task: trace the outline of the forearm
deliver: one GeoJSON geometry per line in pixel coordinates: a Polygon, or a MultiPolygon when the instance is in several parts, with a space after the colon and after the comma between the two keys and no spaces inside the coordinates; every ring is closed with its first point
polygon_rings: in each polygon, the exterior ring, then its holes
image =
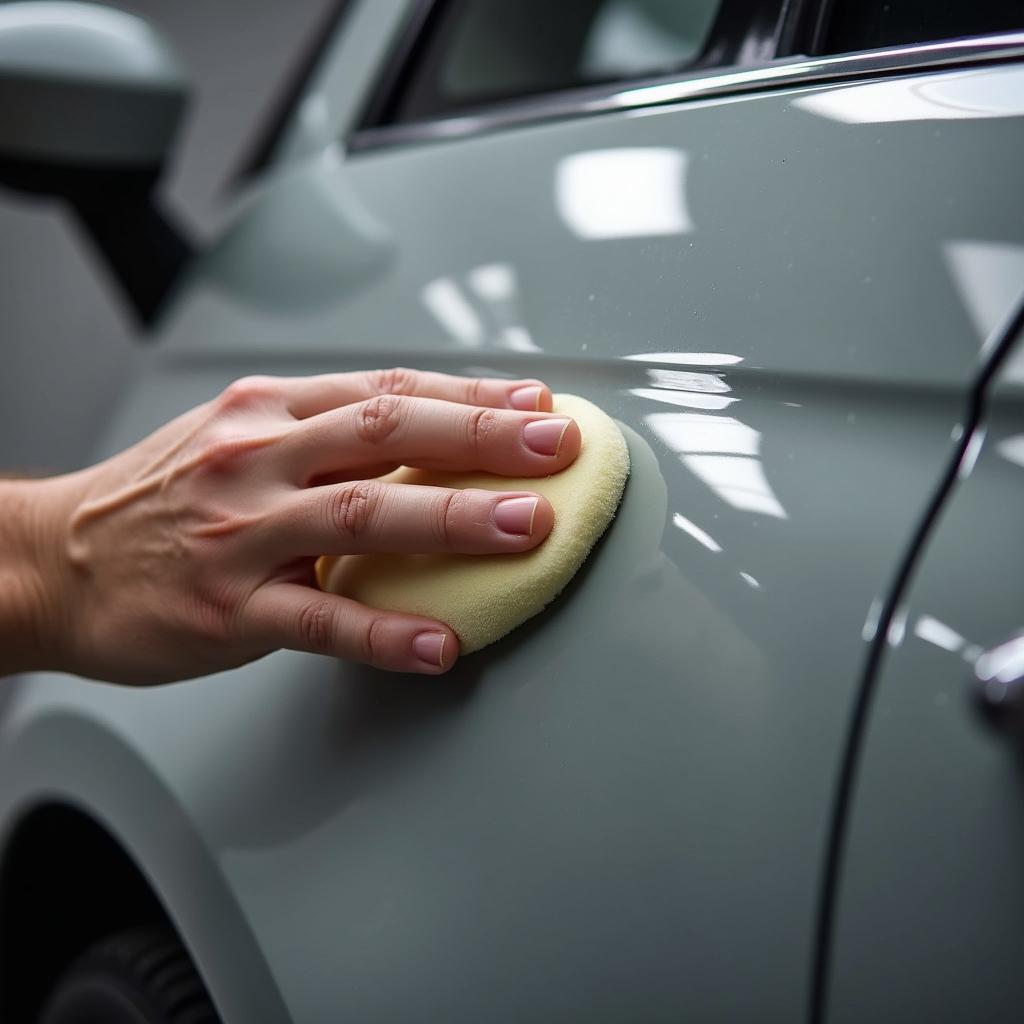
{"type": "Polygon", "coordinates": [[[60,667],[58,566],[62,553],[59,549],[59,524],[62,504],[60,478],[37,480],[0,480],[0,678],[17,672],[60,667]]]}

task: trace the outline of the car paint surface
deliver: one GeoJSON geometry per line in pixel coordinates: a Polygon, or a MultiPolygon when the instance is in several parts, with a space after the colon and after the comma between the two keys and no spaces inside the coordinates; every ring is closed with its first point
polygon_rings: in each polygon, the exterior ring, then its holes
{"type": "MultiPolygon", "coordinates": [[[[42,793],[66,793],[107,821],[148,871],[188,941],[227,1020],[526,1020],[795,1020],[805,1013],[822,858],[842,745],[879,600],[949,456],[984,345],[1018,295],[1024,270],[1024,214],[1016,194],[1024,162],[1024,68],[1008,66],[758,94],[530,127],[444,144],[347,156],[339,144],[294,156],[241,204],[234,224],[186,282],[138,387],[125,397],[97,454],[118,449],[247,372],[305,373],[403,363],[454,372],[531,375],[595,401],[625,425],[635,465],[617,521],[562,600],[527,626],[438,679],[403,678],[287,652],[222,676],[141,693],[41,676],[20,689],[3,723],[5,815],[42,793]],[[169,810],[164,833],[142,814],[131,761],[169,810]]],[[[384,52],[395,7],[375,25],[364,14],[351,30],[364,48],[384,52]]]]}
{"type": "Polygon", "coordinates": [[[986,417],[969,442],[954,493],[944,508],[890,636],[876,692],[853,804],[837,920],[831,1021],[1010,1021],[1019,1018],[1024,885],[1019,874],[1024,848],[1019,738],[991,730],[972,706],[977,685],[976,671],[988,652],[1010,641],[1024,626],[1024,566],[1019,509],[1024,488],[1024,347],[1020,343],[993,388],[986,417]]]}

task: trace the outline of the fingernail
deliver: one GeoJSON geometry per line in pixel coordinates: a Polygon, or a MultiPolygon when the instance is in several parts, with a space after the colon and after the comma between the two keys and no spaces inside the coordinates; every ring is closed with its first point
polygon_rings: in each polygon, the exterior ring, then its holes
{"type": "Polygon", "coordinates": [[[548,456],[554,456],[558,454],[562,439],[571,421],[566,418],[556,418],[532,421],[526,424],[523,430],[523,437],[527,446],[537,454],[548,456]]]}
{"type": "Polygon", "coordinates": [[[493,518],[499,529],[509,534],[524,536],[532,535],[533,523],[538,501],[536,497],[518,497],[499,501],[493,508],[493,518]]]}
{"type": "Polygon", "coordinates": [[[540,407],[540,402],[543,390],[540,386],[530,386],[519,387],[510,394],[510,401],[513,409],[525,411],[537,411],[540,407]]]}
{"type": "Polygon", "coordinates": [[[431,631],[418,633],[414,638],[412,644],[414,652],[419,659],[434,666],[443,667],[443,654],[447,633],[431,631]]]}

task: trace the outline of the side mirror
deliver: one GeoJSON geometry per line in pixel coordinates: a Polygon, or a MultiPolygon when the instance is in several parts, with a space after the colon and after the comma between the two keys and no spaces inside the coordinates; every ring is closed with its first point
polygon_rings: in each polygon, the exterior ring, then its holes
{"type": "Polygon", "coordinates": [[[184,75],[173,54],[144,22],[130,15],[92,4],[65,2],[17,2],[0,4],[0,154],[16,159],[67,166],[158,168],[167,156],[186,103],[187,91],[184,75]]]}
{"type": "Polygon", "coordinates": [[[21,0],[0,5],[0,183],[20,190],[58,196],[69,202],[111,269],[142,321],[151,320],[192,252],[187,242],[155,205],[153,190],[168,156],[187,103],[188,89],[180,64],[156,32],[138,17],[90,3],[21,0]]]}

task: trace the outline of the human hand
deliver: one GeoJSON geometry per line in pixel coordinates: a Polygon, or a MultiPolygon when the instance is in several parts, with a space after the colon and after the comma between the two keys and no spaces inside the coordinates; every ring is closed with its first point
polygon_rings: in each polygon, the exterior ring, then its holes
{"type": "Polygon", "coordinates": [[[215,399],[182,415],[131,448],[92,468],[40,483],[34,498],[41,533],[39,643],[47,648],[44,666],[106,680],[138,684],[177,680],[235,667],[279,648],[311,651],[400,671],[439,674],[458,658],[458,639],[446,624],[418,616],[375,610],[316,588],[314,565],[317,555],[374,552],[514,553],[531,549],[548,537],[554,514],[546,498],[531,492],[462,491],[379,482],[375,478],[401,465],[454,470],[482,470],[509,476],[546,476],[572,463],[582,442],[575,422],[551,413],[551,392],[537,380],[473,380],[405,369],[299,378],[251,377],[236,382],[215,399]]]}

